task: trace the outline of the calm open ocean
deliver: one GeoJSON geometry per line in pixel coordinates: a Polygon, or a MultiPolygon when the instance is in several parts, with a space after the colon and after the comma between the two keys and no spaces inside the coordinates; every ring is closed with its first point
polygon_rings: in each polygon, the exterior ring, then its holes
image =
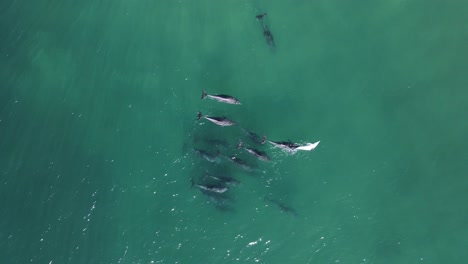
{"type": "Polygon", "coordinates": [[[258,0],[102,0],[6,0],[0,1],[0,264],[123,263],[264,263],[268,264],[301,263],[467,263],[468,253],[468,36],[468,1],[442,0],[359,0],[276,1],[258,0]],[[264,134],[270,141],[321,142],[315,150],[288,154],[268,143],[258,144],[264,134]],[[203,89],[209,94],[228,94],[241,101],[239,106],[201,98],[203,89]],[[221,127],[204,118],[196,120],[198,111],[207,116],[225,117],[237,123],[233,126],[221,127]],[[248,148],[266,152],[271,161],[263,161],[248,152],[248,148]],[[268,28],[273,37],[270,47],[262,31],[268,28]],[[261,21],[254,16],[267,12],[261,21]],[[236,148],[240,139],[244,146],[236,148]]]}

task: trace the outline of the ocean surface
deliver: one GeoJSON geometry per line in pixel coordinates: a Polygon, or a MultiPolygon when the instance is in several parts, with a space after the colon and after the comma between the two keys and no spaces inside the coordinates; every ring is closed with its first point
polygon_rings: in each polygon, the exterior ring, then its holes
{"type": "Polygon", "coordinates": [[[236,0],[99,1],[5,0],[0,2],[0,263],[180,263],[468,263],[468,46],[467,1],[424,0],[350,1],[336,0],[298,1],[236,0]],[[289,141],[301,144],[321,141],[314,151],[298,151],[292,155],[259,140],[264,136],[270,141],[289,141]],[[240,105],[224,104],[201,96],[204,89],[209,94],[228,94],[240,100],[240,105]],[[222,128],[204,118],[196,120],[198,111],[207,116],[226,117],[237,124],[222,128]],[[266,152],[271,161],[265,162],[248,153],[246,147],[266,152]],[[269,46],[263,34],[264,25],[272,32],[275,48],[269,46]],[[262,21],[254,16],[267,12],[262,21]],[[240,139],[244,148],[236,149],[240,139]],[[231,178],[231,186],[222,177],[231,178]]]}

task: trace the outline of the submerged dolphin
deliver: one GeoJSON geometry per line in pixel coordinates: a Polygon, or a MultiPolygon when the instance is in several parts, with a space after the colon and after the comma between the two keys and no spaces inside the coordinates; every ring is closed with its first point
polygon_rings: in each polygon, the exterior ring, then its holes
{"type": "Polygon", "coordinates": [[[267,154],[263,151],[258,150],[256,149],[245,147],[244,148],[243,143],[240,139],[238,144],[237,149],[242,148],[252,155],[256,157],[260,160],[265,161],[270,161],[270,159],[267,154]]]}
{"type": "Polygon", "coordinates": [[[192,151],[198,156],[210,162],[217,163],[219,163],[219,157],[221,153],[218,149],[218,151],[216,154],[210,153],[206,151],[201,149],[193,148],[192,151]]]}
{"type": "Polygon", "coordinates": [[[266,38],[267,42],[270,47],[275,48],[275,44],[273,36],[267,26],[264,22],[263,18],[268,14],[264,13],[256,16],[257,20],[261,20],[262,22],[263,31],[264,33],[264,37],[266,38]]]}
{"type": "Polygon", "coordinates": [[[220,126],[231,126],[236,124],[235,122],[228,119],[224,117],[217,117],[207,116],[203,116],[201,112],[198,112],[197,120],[204,118],[220,126]]]}
{"type": "Polygon", "coordinates": [[[240,184],[241,183],[237,180],[231,177],[227,176],[215,176],[207,173],[205,176],[206,177],[208,177],[224,184],[228,186],[236,186],[240,184]]]}
{"type": "Polygon", "coordinates": [[[212,138],[207,136],[201,136],[195,135],[195,137],[194,142],[198,143],[200,142],[206,145],[213,146],[211,147],[216,147],[217,149],[224,148],[228,148],[230,144],[229,143],[227,140],[223,139],[212,138]]]}
{"type": "Polygon", "coordinates": [[[228,189],[229,188],[225,186],[211,185],[204,185],[196,184],[192,178],[191,181],[191,187],[196,187],[203,191],[205,191],[217,193],[223,193],[227,191],[228,189]]]}
{"type": "Polygon", "coordinates": [[[268,142],[270,143],[274,146],[280,148],[285,151],[289,152],[293,154],[298,150],[312,151],[313,150],[317,147],[320,142],[321,141],[318,141],[314,143],[306,143],[306,145],[299,145],[290,141],[285,141],[279,142],[271,141],[266,139],[266,135],[263,138],[263,144],[264,142],[268,142]]]}
{"type": "Polygon", "coordinates": [[[231,157],[225,156],[224,157],[246,171],[250,171],[249,172],[253,171],[253,167],[247,163],[243,160],[234,156],[231,157]]]}
{"type": "Polygon", "coordinates": [[[292,215],[297,216],[297,213],[295,209],[291,207],[286,205],[279,201],[275,199],[267,198],[269,197],[264,197],[264,200],[272,204],[273,204],[279,208],[281,212],[287,213],[292,215]]]}
{"type": "Polygon", "coordinates": [[[243,128],[241,128],[245,135],[249,138],[254,142],[258,144],[262,144],[262,140],[261,135],[260,137],[257,133],[249,131],[243,128]]]}
{"type": "Polygon", "coordinates": [[[212,145],[218,148],[228,148],[229,146],[229,142],[225,140],[219,139],[206,139],[205,142],[207,144],[212,145]]]}
{"type": "Polygon", "coordinates": [[[233,199],[230,197],[225,194],[227,193],[219,193],[208,191],[201,189],[200,188],[201,193],[208,199],[208,203],[213,204],[215,207],[217,209],[224,212],[230,212],[234,211],[233,204],[233,199]]]}
{"type": "Polygon", "coordinates": [[[242,104],[237,99],[231,96],[222,94],[213,95],[207,94],[205,90],[203,90],[201,99],[203,99],[207,97],[211,99],[215,100],[219,102],[230,104],[242,104]]]}

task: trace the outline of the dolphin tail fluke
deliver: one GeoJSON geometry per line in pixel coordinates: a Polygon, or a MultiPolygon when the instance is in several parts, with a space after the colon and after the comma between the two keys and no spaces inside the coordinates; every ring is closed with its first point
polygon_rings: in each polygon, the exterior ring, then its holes
{"type": "Polygon", "coordinates": [[[268,14],[266,13],[262,13],[264,14],[257,15],[256,18],[257,20],[261,20],[268,14]]]}
{"type": "Polygon", "coordinates": [[[203,90],[201,99],[204,99],[207,95],[206,91],[204,90],[203,90]]]}
{"type": "Polygon", "coordinates": [[[198,120],[203,116],[201,112],[199,111],[197,116],[197,120],[198,120]]]}

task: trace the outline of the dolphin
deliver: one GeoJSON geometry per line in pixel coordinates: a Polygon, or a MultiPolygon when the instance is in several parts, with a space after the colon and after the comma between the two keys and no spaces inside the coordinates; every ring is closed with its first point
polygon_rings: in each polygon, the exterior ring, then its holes
{"type": "Polygon", "coordinates": [[[203,99],[207,97],[211,99],[215,100],[219,102],[230,104],[236,104],[240,105],[241,104],[238,99],[235,98],[231,96],[222,94],[213,95],[207,94],[205,90],[203,90],[201,99],[203,99]]]}
{"type": "Polygon", "coordinates": [[[290,154],[294,154],[297,150],[301,150],[310,151],[316,148],[320,142],[321,141],[318,141],[314,143],[306,143],[306,145],[299,145],[290,141],[291,140],[278,142],[267,140],[265,135],[263,138],[263,144],[264,142],[268,142],[270,143],[275,147],[281,148],[283,150],[292,153],[290,154]]]}
{"type": "Polygon", "coordinates": [[[253,170],[252,166],[248,164],[243,160],[234,156],[230,157],[225,156],[225,158],[232,162],[236,165],[247,171],[253,171],[253,170]]]}
{"type": "Polygon", "coordinates": [[[275,44],[273,36],[268,28],[264,23],[263,25],[264,35],[268,43],[268,44],[271,48],[275,48],[275,44]]]}
{"type": "Polygon", "coordinates": [[[197,120],[204,118],[220,126],[231,126],[236,124],[235,122],[228,119],[224,117],[217,117],[207,116],[203,116],[201,112],[198,112],[197,120]]]}
{"type": "Polygon", "coordinates": [[[224,186],[210,185],[204,185],[196,184],[192,178],[191,181],[191,187],[196,187],[203,191],[205,191],[217,193],[223,193],[227,191],[228,189],[229,188],[224,186]]]}
{"type": "Polygon", "coordinates": [[[262,140],[261,135],[260,137],[257,133],[246,130],[248,129],[241,128],[245,135],[249,138],[254,142],[258,144],[262,144],[262,140]]]}
{"type": "Polygon", "coordinates": [[[268,14],[264,13],[256,16],[257,20],[261,20],[262,22],[263,32],[268,44],[271,48],[275,48],[275,44],[273,36],[271,32],[267,26],[264,22],[263,18],[268,14]]]}
{"type": "Polygon", "coordinates": [[[194,142],[197,143],[201,142],[202,143],[206,145],[212,146],[217,148],[218,149],[224,148],[228,148],[230,144],[229,143],[228,141],[224,139],[220,139],[214,138],[207,136],[206,135],[202,136],[195,135],[194,142]]]}
{"type": "Polygon", "coordinates": [[[240,184],[241,183],[237,180],[231,177],[227,176],[215,176],[208,173],[206,173],[205,177],[208,177],[217,181],[221,182],[226,185],[229,186],[236,186],[240,184]]]}
{"type": "Polygon", "coordinates": [[[201,149],[193,148],[192,150],[195,154],[204,159],[210,162],[217,163],[219,163],[219,157],[221,153],[219,150],[218,150],[217,154],[213,154],[201,149]]]}
{"type": "Polygon", "coordinates": [[[219,139],[208,139],[204,140],[205,143],[216,147],[219,148],[228,148],[229,146],[229,142],[225,140],[219,139]]]}
{"type": "Polygon", "coordinates": [[[208,191],[201,189],[200,188],[201,193],[208,199],[208,203],[209,203],[215,206],[215,208],[221,211],[226,212],[230,212],[234,211],[233,204],[233,199],[230,197],[225,194],[227,193],[219,193],[208,191]]]}
{"type": "Polygon", "coordinates": [[[265,161],[270,161],[270,159],[267,154],[263,151],[258,150],[256,149],[245,147],[243,147],[243,143],[240,139],[238,144],[237,149],[242,148],[252,155],[256,157],[260,160],[265,161]]]}
{"type": "Polygon", "coordinates": [[[283,141],[279,142],[271,141],[266,139],[266,136],[263,136],[263,140],[262,141],[263,143],[268,142],[272,144],[275,147],[281,148],[282,150],[287,151],[293,153],[295,153],[297,147],[299,147],[299,145],[294,143],[290,141],[283,141]]]}
{"type": "Polygon", "coordinates": [[[264,200],[272,204],[273,204],[279,208],[282,212],[287,213],[292,215],[297,216],[297,213],[295,209],[288,206],[277,200],[266,197],[264,197],[264,200]]]}

